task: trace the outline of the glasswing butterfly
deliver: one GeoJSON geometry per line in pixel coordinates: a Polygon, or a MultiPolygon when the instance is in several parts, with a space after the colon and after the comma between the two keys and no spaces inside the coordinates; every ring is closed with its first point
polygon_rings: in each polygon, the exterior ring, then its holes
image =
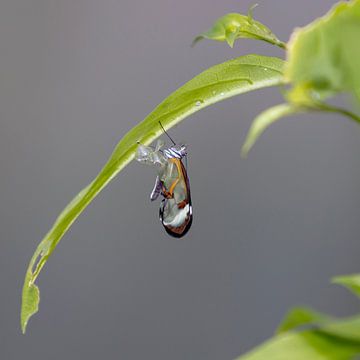
{"type": "Polygon", "coordinates": [[[158,140],[155,147],[145,146],[139,143],[135,157],[138,162],[156,167],[157,175],[154,187],[150,195],[151,202],[155,200],[161,195],[162,199],[159,211],[160,220],[166,231],[170,235],[177,238],[183,237],[188,231],[192,224],[192,206],[189,179],[187,173],[187,166],[184,166],[183,159],[187,165],[187,146],[183,144],[177,145],[167,133],[160,122],[159,123],[162,129],[172,142],[173,146],[162,150],[165,144],[162,140],[158,140]]]}

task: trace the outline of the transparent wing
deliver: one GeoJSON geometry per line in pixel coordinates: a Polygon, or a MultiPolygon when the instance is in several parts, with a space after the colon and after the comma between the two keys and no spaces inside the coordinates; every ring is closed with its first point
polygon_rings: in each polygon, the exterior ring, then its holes
{"type": "Polygon", "coordinates": [[[153,201],[157,199],[161,192],[162,187],[162,183],[158,175],[156,178],[154,187],[150,195],[150,200],[153,201]]]}

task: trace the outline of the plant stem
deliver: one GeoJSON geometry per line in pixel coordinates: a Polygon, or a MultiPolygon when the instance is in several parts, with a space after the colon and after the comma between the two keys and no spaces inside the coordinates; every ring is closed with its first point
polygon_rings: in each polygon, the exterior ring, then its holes
{"type": "Polygon", "coordinates": [[[281,48],[285,50],[287,50],[287,46],[286,43],[285,43],[281,41],[280,42],[275,44],[276,45],[281,48]]]}
{"type": "Polygon", "coordinates": [[[315,108],[313,109],[317,110],[329,112],[338,113],[343,115],[351,119],[357,123],[360,124],[360,116],[348,110],[330,105],[323,103],[317,103],[315,108]]]}

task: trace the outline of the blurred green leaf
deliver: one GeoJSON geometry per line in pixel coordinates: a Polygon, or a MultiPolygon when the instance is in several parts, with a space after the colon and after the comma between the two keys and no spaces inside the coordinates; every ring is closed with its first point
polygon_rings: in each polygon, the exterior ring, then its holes
{"type": "Polygon", "coordinates": [[[207,39],[219,41],[226,41],[230,47],[233,47],[235,40],[242,38],[247,38],[261,40],[280,47],[281,48],[286,49],[286,44],[279,40],[271,30],[263,24],[253,19],[252,11],[254,6],[249,11],[249,15],[244,15],[236,13],[230,13],[216,20],[210,29],[202,33],[195,38],[193,42],[193,46],[202,39],[207,39]]]}
{"type": "Polygon", "coordinates": [[[335,277],[332,279],[332,283],[337,284],[343,285],[354,293],[359,297],[360,297],[360,274],[351,274],[353,275],[339,276],[335,277]]]}
{"type": "Polygon", "coordinates": [[[360,37],[360,0],[354,0],[347,2],[340,2],[333,7],[329,13],[305,27],[295,30],[288,44],[288,64],[285,72],[287,80],[293,84],[293,88],[298,94],[302,91],[308,93],[308,97],[323,99],[331,95],[344,91],[348,91],[360,98],[360,69],[358,62],[360,55],[359,41],[360,37]]]}
{"type": "Polygon", "coordinates": [[[300,107],[290,104],[286,103],[277,105],[266,110],[259,114],[254,120],[247,135],[246,139],[241,152],[243,157],[247,156],[247,154],[261,134],[265,131],[267,127],[283,117],[295,114],[304,111],[304,109],[300,107]]]}
{"type": "Polygon", "coordinates": [[[325,314],[315,311],[312,309],[304,307],[295,307],[288,312],[282,322],[277,329],[277,333],[279,334],[293,330],[303,327],[307,325],[312,325],[321,323],[328,322],[333,318],[325,314]]]}
{"type": "Polygon", "coordinates": [[[277,334],[280,334],[295,330],[301,331],[306,330],[310,330],[309,327],[312,329],[328,335],[341,338],[349,341],[360,342],[360,316],[355,316],[347,318],[338,319],[329,315],[315,311],[313,309],[302,307],[295,307],[289,311],[280,325],[277,330],[277,334]]]}
{"type": "Polygon", "coordinates": [[[242,149],[242,155],[245,157],[255,142],[268,126],[282,117],[306,111],[331,112],[343,115],[360,124],[360,117],[356,114],[347,110],[330,105],[323,101],[328,97],[343,91],[349,91],[360,97],[360,68],[357,63],[360,56],[359,40],[360,36],[360,0],[353,0],[346,3],[340,2],[326,15],[303,28],[297,29],[293,34],[288,45],[288,61],[285,66],[285,76],[286,82],[291,84],[291,88],[286,94],[287,104],[278,105],[266,110],[256,117],[250,129],[242,149]]]}
{"type": "MultiPolygon", "coordinates": [[[[356,356],[360,356],[360,315],[347,318],[339,319],[320,313],[308,308],[299,307],[291,310],[285,317],[277,331],[277,335],[248,353],[237,358],[237,360],[306,360],[354,360],[356,356]]],[[[334,278],[333,282],[346,286],[359,295],[360,275],[343,276],[334,278]]]]}
{"type": "Polygon", "coordinates": [[[276,336],[272,339],[259,346],[249,353],[237,358],[237,360],[349,360],[360,353],[360,343],[345,340],[327,335],[315,330],[300,332],[291,332],[281,335],[276,336]]]}
{"type": "Polygon", "coordinates": [[[356,342],[360,344],[360,316],[355,316],[350,318],[334,321],[326,321],[320,326],[320,330],[324,333],[344,339],[351,341],[356,342]]]}
{"type": "Polygon", "coordinates": [[[25,279],[22,296],[21,323],[22,331],[25,332],[29,318],[38,311],[39,295],[39,290],[35,283],[36,278],[61,239],[76,219],[95,197],[134,157],[138,142],[149,144],[163,133],[158,121],[167,129],[168,129],[190,115],[210,105],[239,94],[262,88],[281,84],[283,77],[282,71],[284,62],[278,58],[254,55],[246,55],[212,67],[195,77],[168,97],[149,114],[145,119],[126,134],[118,144],[108,161],[93,182],[79,193],[62,212],[50,230],[37,248],[29,264],[25,279]]]}
{"type": "Polygon", "coordinates": [[[320,112],[326,112],[335,113],[346,117],[359,124],[360,124],[360,117],[356,114],[348,110],[333,106],[320,101],[304,99],[304,101],[297,103],[298,104],[291,102],[274,106],[262,112],[254,119],[246,137],[241,153],[244,158],[246,156],[257,140],[268,127],[275,122],[280,119],[287,116],[311,111],[320,112]]]}

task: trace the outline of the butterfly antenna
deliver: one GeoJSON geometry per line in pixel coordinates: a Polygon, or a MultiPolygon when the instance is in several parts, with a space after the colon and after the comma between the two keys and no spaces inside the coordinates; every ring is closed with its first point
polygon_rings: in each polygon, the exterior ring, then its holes
{"type": "Polygon", "coordinates": [[[161,127],[163,131],[171,141],[173,144],[174,145],[176,145],[175,141],[174,141],[164,128],[159,120],[160,127],[161,127]]]}

